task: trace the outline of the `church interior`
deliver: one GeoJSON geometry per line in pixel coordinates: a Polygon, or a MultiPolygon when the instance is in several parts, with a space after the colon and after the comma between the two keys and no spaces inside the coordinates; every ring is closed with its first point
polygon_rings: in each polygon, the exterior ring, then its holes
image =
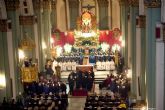
{"type": "Polygon", "coordinates": [[[165,110],[164,101],[165,103],[165,86],[164,75],[165,65],[164,67],[165,58],[164,54],[165,50],[164,46],[165,38],[165,0],[0,0],[0,110],[165,110]]]}

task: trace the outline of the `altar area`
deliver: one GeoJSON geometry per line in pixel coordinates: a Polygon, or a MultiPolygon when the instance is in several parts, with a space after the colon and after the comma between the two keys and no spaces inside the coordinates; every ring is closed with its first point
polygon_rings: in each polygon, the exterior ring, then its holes
{"type": "Polygon", "coordinates": [[[76,28],[72,31],[61,32],[60,30],[56,28],[52,29],[51,45],[52,45],[51,51],[51,55],[54,61],[53,64],[53,70],[57,64],[61,67],[61,71],[63,72],[68,71],[76,71],[78,67],[84,68],[89,65],[92,65],[96,70],[103,71],[107,71],[114,70],[115,68],[119,63],[120,58],[121,56],[120,54],[122,46],[122,42],[121,32],[119,28],[115,28],[111,30],[99,30],[97,21],[96,17],[90,10],[86,10],[82,12],[82,13],[77,19],[76,24],[76,28]]]}

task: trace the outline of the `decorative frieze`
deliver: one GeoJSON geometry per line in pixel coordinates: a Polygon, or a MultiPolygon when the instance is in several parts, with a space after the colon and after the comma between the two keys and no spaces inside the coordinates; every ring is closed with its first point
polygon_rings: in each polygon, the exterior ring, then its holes
{"type": "Polygon", "coordinates": [[[0,19],[0,31],[3,32],[7,32],[8,26],[8,24],[6,19],[0,19]]]}
{"type": "Polygon", "coordinates": [[[146,26],[146,16],[144,15],[140,15],[139,14],[138,19],[137,27],[141,28],[145,28],[146,26]]]}
{"type": "Polygon", "coordinates": [[[18,9],[19,8],[19,4],[20,4],[19,0],[5,0],[6,8],[7,11],[13,11],[18,9]]]}
{"type": "Polygon", "coordinates": [[[33,25],[35,22],[35,17],[33,16],[19,16],[19,19],[20,25],[33,25]]]}
{"type": "Polygon", "coordinates": [[[160,8],[161,6],[161,1],[159,0],[152,0],[148,1],[146,0],[144,1],[145,7],[150,8],[160,8]]]}

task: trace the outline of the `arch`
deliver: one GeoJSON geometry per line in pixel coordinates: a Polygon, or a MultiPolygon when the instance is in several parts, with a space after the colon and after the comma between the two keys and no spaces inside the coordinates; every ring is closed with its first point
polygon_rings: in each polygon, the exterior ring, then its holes
{"type": "Polygon", "coordinates": [[[6,6],[4,0],[0,0],[0,19],[7,19],[7,17],[6,6]]]}

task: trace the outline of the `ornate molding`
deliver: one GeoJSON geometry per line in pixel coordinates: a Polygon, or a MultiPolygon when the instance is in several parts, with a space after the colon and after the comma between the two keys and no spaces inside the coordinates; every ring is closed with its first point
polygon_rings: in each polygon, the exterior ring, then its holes
{"type": "Polygon", "coordinates": [[[7,24],[7,19],[0,19],[0,31],[3,32],[7,32],[8,22],[7,24]]]}
{"type": "Polygon", "coordinates": [[[33,25],[35,22],[35,17],[33,16],[19,16],[19,19],[20,25],[33,25]]]}
{"type": "Polygon", "coordinates": [[[151,0],[149,1],[145,0],[144,3],[145,7],[150,8],[160,8],[161,6],[161,1],[159,0],[151,0]]]}
{"type": "Polygon", "coordinates": [[[56,9],[57,0],[51,2],[51,7],[52,9],[56,9]]]}
{"type": "Polygon", "coordinates": [[[33,3],[34,5],[34,9],[42,9],[43,8],[43,4],[41,0],[39,1],[35,0],[33,3]]]}
{"type": "Polygon", "coordinates": [[[144,15],[139,15],[138,18],[138,25],[136,25],[140,28],[145,28],[146,26],[146,16],[144,15]]]}
{"type": "Polygon", "coordinates": [[[9,11],[14,11],[18,9],[19,8],[19,4],[20,4],[19,0],[5,0],[6,10],[9,11]]]}
{"type": "Polygon", "coordinates": [[[43,2],[42,6],[43,4],[43,9],[49,9],[50,11],[51,7],[51,0],[43,0],[42,4],[43,2]]]}

